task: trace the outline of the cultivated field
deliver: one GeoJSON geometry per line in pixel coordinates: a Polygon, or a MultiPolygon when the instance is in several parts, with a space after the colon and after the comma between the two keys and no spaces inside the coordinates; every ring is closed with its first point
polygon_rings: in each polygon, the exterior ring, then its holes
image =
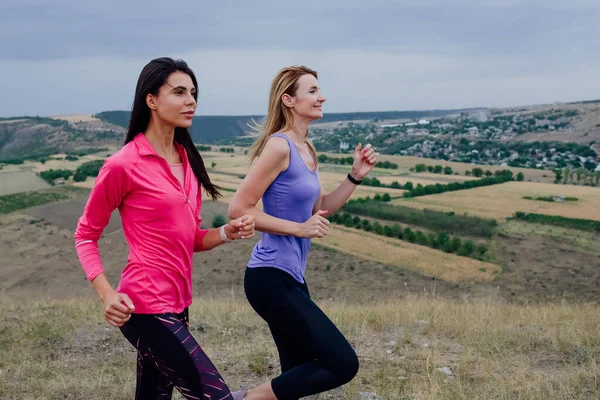
{"type": "Polygon", "coordinates": [[[471,189],[406,199],[393,200],[393,204],[405,205],[420,208],[427,208],[492,218],[501,219],[512,216],[518,211],[564,216],[564,217],[600,220],[600,188],[596,188],[581,186],[523,182],[507,182],[507,183],[471,189]],[[568,201],[560,203],[522,199],[526,196],[534,197],[547,196],[560,196],[577,197],[579,201],[568,201]]]}
{"type": "Polygon", "coordinates": [[[500,272],[500,268],[496,265],[468,258],[462,257],[410,243],[380,236],[374,234],[336,225],[326,237],[315,242],[359,257],[369,259],[401,268],[420,272],[447,282],[476,281],[480,280],[487,281],[493,280],[494,274],[500,272]]]}
{"type": "Polygon", "coordinates": [[[32,191],[51,187],[50,185],[33,172],[29,171],[4,171],[4,167],[0,172],[0,196],[16,193],[32,191]]]}
{"type": "Polygon", "coordinates": [[[38,162],[30,162],[28,161],[23,164],[23,168],[32,167],[33,171],[38,172],[46,171],[52,169],[68,169],[73,171],[79,167],[83,163],[95,160],[104,159],[109,155],[113,153],[113,151],[104,151],[79,157],[78,156],[78,160],[70,161],[64,159],[65,154],[60,154],[54,155],[51,157],[64,158],[60,160],[49,160],[42,164],[38,162]]]}

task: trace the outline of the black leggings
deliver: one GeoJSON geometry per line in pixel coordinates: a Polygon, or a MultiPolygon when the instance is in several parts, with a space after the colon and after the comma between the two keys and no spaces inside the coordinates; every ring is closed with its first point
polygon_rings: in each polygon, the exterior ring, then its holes
{"type": "Polygon", "coordinates": [[[135,399],[139,400],[160,399],[170,399],[175,386],[186,399],[232,400],[232,396],[229,389],[212,363],[189,332],[188,309],[179,314],[170,313],[164,314],[132,314],[130,320],[120,328],[122,333],[138,351],[137,364],[137,381],[135,399]]]}
{"type": "Polygon", "coordinates": [[[306,283],[301,284],[286,272],[272,267],[246,268],[244,285],[247,298],[251,306],[268,324],[278,350],[282,374],[272,380],[271,385],[278,400],[294,400],[338,387],[352,380],[358,371],[359,363],[354,350],[339,330],[311,299],[306,283]]]}

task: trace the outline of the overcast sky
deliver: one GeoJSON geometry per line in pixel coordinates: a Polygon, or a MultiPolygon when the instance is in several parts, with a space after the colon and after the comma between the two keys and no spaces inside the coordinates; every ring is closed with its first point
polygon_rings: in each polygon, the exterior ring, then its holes
{"type": "Polygon", "coordinates": [[[99,0],[92,2],[69,0],[0,0],[0,116],[77,114],[130,109],[137,79],[143,66],[153,58],[167,56],[185,59],[199,77],[199,115],[264,114],[271,79],[282,66],[302,63],[319,71],[319,81],[327,100],[324,111],[335,112],[510,106],[600,98],[600,0],[377,0],[229,1],[99,0]]]}

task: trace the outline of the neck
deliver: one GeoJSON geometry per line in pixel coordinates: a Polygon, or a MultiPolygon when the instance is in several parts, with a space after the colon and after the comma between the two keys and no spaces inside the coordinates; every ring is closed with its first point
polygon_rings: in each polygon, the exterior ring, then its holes
{"type": "Polygon", "coordinates": [[[145,136],[159,155],[165,158],[172,156],[176,150],[174,144],[175,127],[161,122],[153,118],[152,118],[145,132],[145,136]]]}
{"type": "Polygon", "coordinates": [[[304,143],[308,137],[308,132],[310,121],[305,119],[299,118],[296,116],[294,119],[294,123],[291,130],[294,135],[300,143],[304,143]]]}

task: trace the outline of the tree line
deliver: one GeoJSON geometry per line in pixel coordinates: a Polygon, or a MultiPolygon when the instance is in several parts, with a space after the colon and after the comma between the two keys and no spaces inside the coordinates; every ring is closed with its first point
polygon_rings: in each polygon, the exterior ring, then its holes
{"type": "Polygon", "coordinates": [[[496,172],[494,177],[488,177],[477,180],[472,180],[461,182],[453,182],[445,185],[440,183],[423,186],[424,185],[419,184],[412,190],[408,190],[403,193],[403,197],[407,198],[423,196],[433,194],[437,194],[452,191],[464,190],[468,189],[499,184],[513,180],[513,173],[509,170],[496,171],[496,172]]]}
{"type": "Polygon", "coordinates": [[[587,169],[583,168],[569,168],[567,167],[563,169],[554,169],[553,172],[555,176],[555,180],[554,183],[561,183],[566,184],[569,182],[573,184],[582,184],[581,182],[583,181],[583,185],[592,186],[600,186],[600,171],[591,171],[587,169]]]}
{"type": "Polygon", "coordinates": [[[471,240],[462,240],[458,237],[452,237],[446,232],[431,233],[427,234],[418,230],[414,230],[409,227],[402,228],[401,224],[382,224],[376,220],[373,224],[369,219],[362,219],[357,216],[352,216],[348,211],[342,214],[338,213],[334,214],[328,218],[331,222],[377,234],[392,238],[398,239],[444,251],[448,253],[454,253],[460,256],[470,257],[482,259],[488,249],[485,245],[477,245],[471,240]]]}
{"type": "Polygon", "coordinates": [[[513,218],[515,219],[533,223],[537,223],[551,225],[579,230],[600,232],[600,221],[565,217],[553,215],[538,214],[534,213],[516,212],[513,218]]]}
{"type": "Polygon", "coordinates": [[[448,175],[452,175],[453,171],[451,167],[447,166],[443,167],[442,165],[437,165],[433,166],[424,164],[417,164],[414,168],[415,172],[420,173],[420,172],[424,172],[426,171],[432,173],[440,174],[442,173],[448,175]]]}
{"type": "Polygon", "coordinates": [[[393,205],[388,203],[391,199],[390,195],[386,193],[382,195],[377,194],[373,199],[369,197],[349,200],[342,208],[343,211],[358,215],[398,222],[402,222],[423,227],[427,229],[438,231],[445,231],[451,234],[489,238],[493,236],[497,224],[496,220],[464,215],[458,215],[453,212],[444,212],[427,209],[421,210],[405,206],[393,205]]]}
{"type": "MultiPolygon", "coordinates": [[[[318,163],[326,163],[344,165],[352,165],[354,161],[354,156],[342,157],[334,157],[328,156],[324,154],[318,155],[318,163]]],[[[398,164],[387,161],[381,161],[383,162],[378,162],[376,166],[379,168],[390,169],[397,169],[399,168],[398,164]]]]}

